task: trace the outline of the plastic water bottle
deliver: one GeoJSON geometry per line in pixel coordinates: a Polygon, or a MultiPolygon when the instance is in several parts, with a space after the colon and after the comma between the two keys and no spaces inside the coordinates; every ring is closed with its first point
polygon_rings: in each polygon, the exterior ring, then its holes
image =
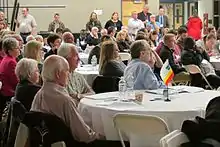
{"type": "Polygon", "coordinates": [[[79,52],[82,52],[82,49],[81,48],[79,39],[76,40],[76,45],[79,52]]]}
{"type": "Polygon", "coordinates": [[[121,77],[121,78],[118,85],[119,93],[120,100],[121,99],[125,99],[126,86],[126,82],[124,78],[125,77],[121,77]]]}
{"type": "Polygon", "coordinates": [[[134,91],[134,78],[132,74],[130,74],[126,77],[125,81],[126,79],[126,93],[128,98],[130,99],[131,97],[131,99],[135,98],[134,91]]]}
{"type": "Polygon", "coordinates": [[[91,61],[92,66],[95,67],[97,64],[97,59],[95,55],[93,55],[91,61]]]}

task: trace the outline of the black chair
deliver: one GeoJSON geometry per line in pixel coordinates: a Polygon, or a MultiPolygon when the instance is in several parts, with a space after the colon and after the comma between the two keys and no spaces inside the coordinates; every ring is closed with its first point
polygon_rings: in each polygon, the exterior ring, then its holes
{"type": "Polygon", "coordinates": [[[120,78],[118,77],[102,76],[100,75],[96,77],[92,85],[92,89],[96,92],[94,93],[102,93],[107,92],[118,91],[118,84],[120,80],[120,78]]]}
{"type": "Polygon", "coordinates": [[[45,113],[31,111],[27,113],[26,114],[22,122],[24,124],[29,128],[29,146],[34,147],[40,147],[38,146],[47,147],[51,147],[51,144],[56,143],[54,142],[64,141],[66,145],[66,147],[71,147],[80,145],[81,143],[78,142],[74,140],[71,133],[70,128],[67,127],[63,121],[59,118],[57,116],[45,113]]]}
{"type": "Polygon", "coordinates": [[[22,103],[14,98],[12,98],[10,103],[9,106],[6,123],[5,125],[4,134],[3,142],[4,146],[10,147],[14,147],[14,145],[17,133],[18,128],[20,123],[23,119],[27,111],[25,107],[24,107],[22,103]]]}

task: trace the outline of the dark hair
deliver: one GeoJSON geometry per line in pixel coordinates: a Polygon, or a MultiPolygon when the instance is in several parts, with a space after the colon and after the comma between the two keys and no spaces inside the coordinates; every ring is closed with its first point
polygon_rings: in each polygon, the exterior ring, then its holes
{"type": "Polygon", "coordinates": [[[142,29],[139,29],[137,33],[143,32],[143,33],[147,34],[149,32],[144,28],[140,28],[142,29]]]}
{"type": "Polygon", "coordinates": [[[178,31],[179,36],[180,35],[184,33],[187,33],[187,29],[184,27],[179,27],[177,33],[178,31]]]}
{"type": "Polygon", "coordinates": [[[166,33],[177,35],[177,34],[176,30],[172,29],[170,30],[166,33]]]}
{"type": "Polygon", "coordinates": [[[139,32],[136,37],[135,40],[146,40],[147,42],[148,38],[147,35],[145,33],[141,32],[139,32]]]}
{"type": "Polygon", "coordinates": [[[149,45],[146,40],[138,40],[136,41],[135,41],[131,44],[130,49],[130,51],[132,59],[135,59],[140,57],[140,55],[141,51],[148,50],[146,49],[151,50],[149,45]]]}
{"type": "Polygon", "coordinates": [[[60,16],[60,14],[59,13],[55,13],[54,16],[57,16],[55,15],[60,16]]]}
{"type": "Polygon", "coordinates": [[[59,32],[63,33],[63,29],[61,28],[57,28],[56,31],[56,33],[61,33],[59,32]]]}
{"type": "Polygon", "coordinates": [[[184,46],[184,50],[187,50],[194,49],[196,44],[195,43],[194,39],[191,37],[186,37],[183,42],[185,44],[183,44],[184,46]]]}
{"type": "Polygon", "coordinates": [[[48,35],[50,36],[47,37],[47,42],[50,47],[52,47],[51,44],[52,43],[56,42],[55,41],[55,40],[60,39],[62,38],[57,34],[53,33],[52,33],[48,35]]]}
{"type": "Polygon", "coordinates": [[[72,31],[68,28],[64,28],[63,33],[68,32],[72,33],[72,31]]]}
{"type": "Polygon", "coordinates": [[[114,32],[115,31],[115,27],[113,26],[109,26],[111,27],[108,27],[107,33],[110,34],[114,32]]]}
{"type": "Polygon", "coordinates": [[[101,43],[105,41],[111,40],[111,37],[108,35],[103,35],[100,40],[101,43]]]}
{"type": "Polygon", "coordinates": [[[207,30],[208,32],[209,33],[214,30],[215,30],[215,27],[211,26],[210,27],[209,26],[207,30]]]}

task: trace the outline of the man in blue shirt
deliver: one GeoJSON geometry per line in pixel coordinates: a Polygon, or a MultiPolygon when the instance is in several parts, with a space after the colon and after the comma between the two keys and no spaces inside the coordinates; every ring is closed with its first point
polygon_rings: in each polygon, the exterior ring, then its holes
{"type": "Polygon", "coordinates": [[[131,75],[131,73],[134,78],[134,89],[136,90],[153,89],[164,88],[166,87],[162,81],[158,81],[158,80],[151,68],[148,64],[147,64],[151,57],[152,51],[148,43],[144,40],[140,40],[136,41],[132,44],[130,49],[132,60],[126,68],[124,72],[124,74],[125,78],[130,75],[131,75]]]}
{"type": "Polygon", "coordinates": [[[150,31],[155,31],[153,30],[157,31],[158,35],[160,32],[160,23],[156,21],[156,16],[155,15],[151,15],[150,17],[150,21],[148,22],[147,22],[146,26],[150,28],[150,31]]]}

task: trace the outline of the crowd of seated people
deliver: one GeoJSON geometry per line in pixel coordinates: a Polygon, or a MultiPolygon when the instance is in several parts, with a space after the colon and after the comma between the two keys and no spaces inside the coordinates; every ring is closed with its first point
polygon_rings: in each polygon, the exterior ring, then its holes
{"type": "MultiPolygon", "coordinates": [[[[77,72],[80,62],[80,57],[79,52],[83,52],[88,55],[88,64],[91,64],[91,59],[95,56],[99,65],[98,69],[99,75],[119,78],[123,76],[127,77],[131,75],[134,77],[134,89],[137,90],[167,88],[160,76],[160,70],[164,62],[168,61],[175,75],[186,73],[185,66],[192,64],[197,65],[213,87],[217,89],[220,85],[220,72],[216,71],[210,62],[210,57],[219,56],[219,35],[220,30],[216,31],[213,27],[209,27],[209,33],[199,39],[192,36],[188,36],[188,27],[180,26],[177,30],[169,29],[169,25],[164,14],[164,9],[160,8],[159,16],[149,13],[149,7],[146,5],[141,13],[133,12],[128,22],[128,26],[124,26],[119,18],[118,13],[114,12],[103,28],[99,19],[96,13],[92,12],[85,28],[81,29],[79,37],[74,36],[70,30],[61,22],[59,13],[55,13],[54,19],[49,25],[48,31],[50,32],[48,37],[44,38],[40,35],[36,35],[29,32],[18,34],[12,31],[1,29],[1,20],[0,21],[0,80],[3,84],[0,90],[0,118],[7,103],[14,97],[29,111],[37,111],[55,115],[62,119],[66,125],[70,128],[72,135],[77,141],[85,143],[90,146],[95,146],[105,139],[105,137],[92,130],[91,126],[88,126],[78,112],[77,107],[80,102],[85,96],[95,94],[94,90],[90,86],[82,74],[77,72]],[[131,57],[126,65],[123,61],[119,52],[128,53],[131,57]]],[[[201,86],[202,77],[191,75],[192,79],[192,85],[201,86]]],[[[27,9],[24,9],[24,13],[27,13],[27,9]]]]}

